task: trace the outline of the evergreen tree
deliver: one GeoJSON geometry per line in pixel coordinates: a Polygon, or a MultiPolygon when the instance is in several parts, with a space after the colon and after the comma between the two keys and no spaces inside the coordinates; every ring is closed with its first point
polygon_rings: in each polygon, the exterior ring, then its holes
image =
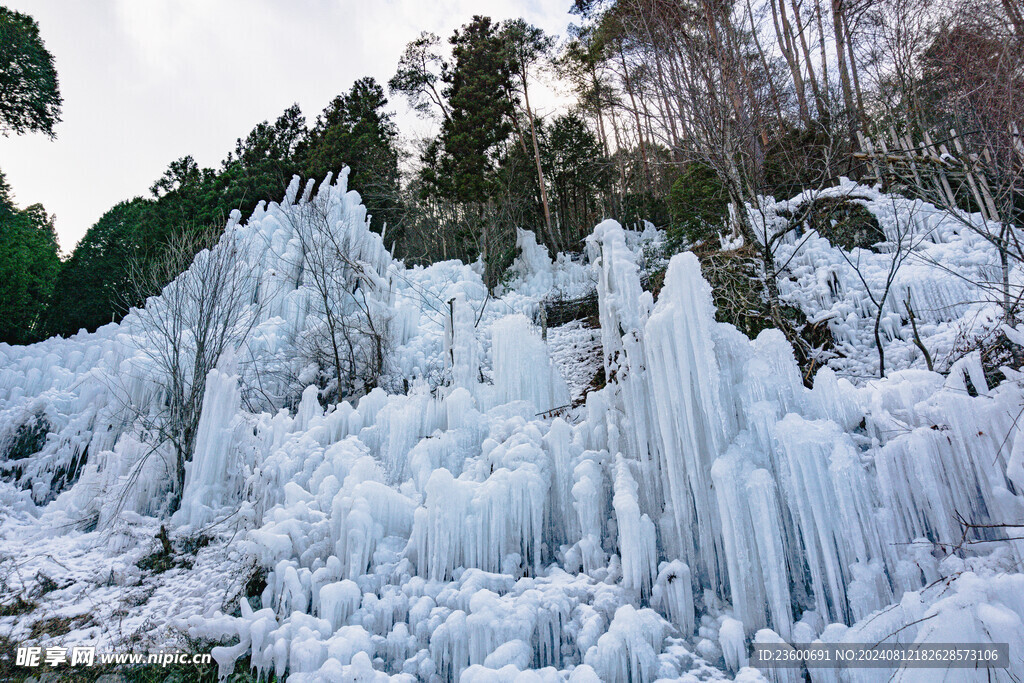
{"type": "Polygon", "coordinates": [[[388,87],[392,94],[397,93],[402,94],[408,100],[410,107],[420,115],[427,117],[436,116],[432,110],[436,107],[442,118],[448,118],[449,114],[444,96],[439,90],[446,64],[439,53],[440,38],[432,33],[423,31],[417,39],[408,43],[400,59],[396,73],[388,82],[388,87]]]}
{"type": "MultiPolygon", "coordinates": [[[[543,211],[543,223],[552,247],[557,250],[564,248],[565,239],[552,225],[550,206],[538,138],[536,116],[530,103],[529,88],[529,74],[535,67],[550,65],[555,40],[538,28],[529,24],[521,18],[507,22],[502,28],[501,35],[507,54],[508,66],[511,76],[510,80],[515,90],[509,93],[514,106],[521,104],[526,117],[530,136],[530,146],[537,176],[537,186],[543,211]]],[[[527,148],[524,132],[513,115],[513,122],[522,147],[527,148]]]]}
{"type": "Polygon", "coordinates": [[[575,111],[555,118],[547,131],[541,155],[552,188],[552,205],[559,231],[568,239],[566,247],[575,248],[602,217],[601,196],[609,191],[612,183],[613,171],[611,161],[604,156],[601,144],[582,118],[575,111]]]}
{"type": "Polygon", "coordinates": [[[506,95],[511,89],[511,73],[504,42],[498,33],[498,27],[487,17],[475,16],[472,21],[455,32],[451,39],[453,64],[444,74],[446,96],[450,114],[443,124],[439,140],[439,167],[429,178],[440,192],[461,202],[482,204],[494,196],[499,146],[506,142],[512,131],[511,118],[513,114],[511,104],[506,95]]]}
{"type": "MultiPolygon", "coordinates": [[[[260,123],[243,139],[237,139],[235,150],[222,164],[222,169],[213,188],[213,196],[208,198],[214,214],[220,213],[225,220],[231,209],[238,208],[245,217],[261,202],[282,197],[293,175],[301,173],[301,167],[296,155],[305,143],[307,134],[305,119],[298,104],[294,104],[283,112],[273,124],[266,121],[260,123]]],[[[216,220],[218,216],[210,215],[204,219],[216,220]]]]}
{"type": "Polygon", "coordinates": [[[499,32],[499,27],[487,17],[476,16],[451,36],[452,62],[443,71],[448,114],[443,122],[439,137],[429,144],[421,158],[423,165],[421,177],[426,195],[439,197],[462,205],[455,213],[463,217],[457,223],[465,234],[455,236],[460,243],[478,245],[475,251],[484,257],[486,284],[494,286],[505,250],[503,243],[495,234],[491,216],[494,200],[500,194],[499,163],[512,129],[513,108],[508,93],[512,91],[512,76],[506,45],[499,32]]]}
{"type": "Polygon", "coordinates": [[[214,223],[224,223],[227,215],[221,210],[215,198],[211,197],[212,189],[217,179],[214,170],[200,168],[190,155],[172,162],[163,175],[149,188],[154,200],[142,206],[144,210],[125,217],[128,221],[134,217],[138,224],[132,231],[132,239],[139,258],[156,258],[168,242],[183,230],[188,230],[214,223]]]}
{"type": "Polygon", "coordinates": [[[75,249],[73,254],[62,266],[56,280],[47,315],[45,330],[47,334],[71,335],[82,329],[91,331],[102,325],[119,319],[127,312],[124,294],[127,290],[128,267],[139,250],[139,231],[144,222],[145,213],[152,208],[153,202],[140,198],[118,204],[107,212],[86,233],[75,249]]]}
{"type": "Polygon", "coordinates": [[[62,101],[53,57],[46,48],[39,34],[38,24],[29,16],[0,6],[0,134],[8,135],[12,132],[19,135],[28,132],[41,132],[52,138],[55,134],[53,128],[60,120],[62,101]]]}
{"type": "Polygon", "coordinates": [[[329,172],[337,173],[346,165],[350,167],[349,187],[360,192],[366,206],[373,219],[373,227],[379,231],[385,222],[394,228],[399,219],[399,180],[397,140],[398,134],[392,115],[384,110],[387,103],[383,88],[371,77],[365,77],[355,82],[348,93],[336,97],[317,119],[299,154],[304,157],[303,175],[320,180],[329,172]]]}
{"type": "Polygon", "coordinates": [[[42,318],[60,263],[52,216],[48,215],[41,205],[35,204],[21,211],[13,204],[10,189],[0,171],[0,341],[11,343],[26,343],[37,340],[41,336],[42,318]]]}

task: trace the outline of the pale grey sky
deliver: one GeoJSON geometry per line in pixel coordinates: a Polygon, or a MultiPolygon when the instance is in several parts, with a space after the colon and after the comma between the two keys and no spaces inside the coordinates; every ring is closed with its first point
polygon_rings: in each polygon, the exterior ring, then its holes
{"type": "MultiPolygon", "coordinates": [[[[0,163],[20,207],[39,202],[55,215],[61,248],[69,253],[85,232],[106,210],[121,200],[144,194],[171,161],[190,153],[201,166],[215,166],[258,121],[276,118],[286,107],[297,101],[309,121],[356,79],[369,74],[384,84],[392,74],[405,44],[426,29],[446,38],[475,13],[502,19],[520,16],[552,33],[565,34],[570,0],[91,0],[0,0],[4,6],[32,15],[39,24],[42,37],[55,59],[65,106],[54,142],[39,134],[0,138],[0,163]]],[[[390,102],[404,134],[424,134],[428,128],[408,114],[404,101],[397,97],[390,102]]]]}

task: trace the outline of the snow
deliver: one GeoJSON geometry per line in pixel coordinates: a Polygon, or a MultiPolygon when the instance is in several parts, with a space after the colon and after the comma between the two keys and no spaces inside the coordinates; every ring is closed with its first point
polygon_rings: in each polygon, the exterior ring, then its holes
{"type": "MultiPolygon", "coordinates": [[[[906,303],[910,302],[922,341],[940,369],[945,370],[960,356],[963,345],[999,327],[1000,314],[991,292],[1001,287],[999,254],[981,234],[995,229],[978,214],[952,214],[920,200],[914,200],[842,179],[836,186],[818,191],[808,191],[792,199],[778,202],[768,196],[758,208],[748,207],[758,233],[771,235],[788,226],[788,220],[780,215],[816,198],[844,198],[867,209],[877,220],[888,240],[876,252],[860,248],[845,256],[815,232],[786,234],[776,252],[776,262],[786,266],[778,281],[781,300],[802,310],[810,321],[826,321],[841,354],[828,360],[831,367],[848,377],[861,379],[878,375],[878,359],[874,349],[873,329],[876,307],[868,291],[880,300],[897,244],[910,254],[896,272],[890,292],[884,301],[881,326],[888,370],[924,366],[923,356],[914,342],[906,303]]],[[[1011,287],[1017,289],[1024,281],[1020,268],[1011,273],[1011,287]]]]}
{"type": "Polygon", "coordinates": [[[603,363],[603,356],[600,337],[600,331],[588,326],[588,320],[573,320],[561,326],[548,329],[547,338],[551,359],[565,380],[573,406],[583,403],[596,373],[603,363]]]}
{"type": "MultiPolygon", "coordinates": [[[[138,312],[95,332],[23,347],[0,346],[0,442],[4,451],[31,425],[44,424],[46,437],[36,455],[0,461],[0,601],[31,594],[37,605],[30,615],[0,617],[0,631],[22,641],[45,619],[71,619],[67,635],[35,634],[40,644],[169,645],[191,638],[221,642],[212,653],[226,675],[247,654],[256,673],[294,680],[555,681],[766,680],[747,664],[753,642],[1006,642],[1024,648],[1024,543],[999,525],[974,529],[965,545],[957,518],[993,525],[1024,516],[1024,437],[1016,425],[1024,398],[1019,376],[989,387],[976,354],[948,360],[941,374],[925,369],[897,308],[886,309],[889,376],[878,380],[867,335],[874,313],[842,254],[816,236],[782,245],[790,264],[779,291],[812,319],[828,319],[842,351],[805,386],[785,336],[768,329],[752,340],[714,317],[710,290],[692,253],[672,257],[658,299],[640,286],[647,250],[661,238],[650,226],[640,234],[607,220],[595,228],[584,257],[550,256],[530,232],[518,233],[520,253],[505,289],[489,296],[475,267],[452,261],[411,269],[389,255],[343,175],[318,187],[293,183],[284,202],[260,206],[246,223],[235,215],[219,248],[240,248],[252,331],[207,374],[198,431],[179,510],[168,518],[172,448],[153,440],[152,423],[167,397],[138,312]],[[324,335],[325,314],[299,256],[312,203],[324,213],[351,263],[332,291],[348,321],[369,314],[384,333],[384,365],[377,386],[351,387],[343,402],[323,405],[333,390],[308,342],[324,335]],[[597,289],[600,329],[579,320],[542,332],[533,321],[544,298],[579,296],[597,289]],[[149,566],[163,524],[176,548],[171,567],[160,573],[149,566]],[[245,595],[250,576],[265,573],[261,594],[245,595]],[[590,386],[600,368],[608,384],[590,386]]],[[[911,294],[926,344],[946,359],[962,326],[975,325],[997,305],[934,271],[936,260],[966,277],[988,272],[992,256],[974,235],[929,206],[843,183],[829,193],[855,193],[888,231],[907,219],[927,234],[898,287],[911,294]]],[[[887,254],[862,253],[870,284],[877,281],[887,254]]],[[[765,204],[767,220],[802,198],[765,204]]],[[[918,670],[903,670],[897,680],[927,680],[918,670]]],[[[368,336],[352,340],[367,363],[368,336]]],[[[786,671],[772,671],[771,680],[796,680],[786,671]]],[[[877,681],[878,669],[849,678],[877,681]]]]}

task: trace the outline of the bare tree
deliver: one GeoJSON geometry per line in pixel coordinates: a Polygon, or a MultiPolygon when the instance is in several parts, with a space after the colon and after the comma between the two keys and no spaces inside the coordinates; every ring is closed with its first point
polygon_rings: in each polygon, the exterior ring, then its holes
{"type": "MultiPolygon", "coordinates": [[[[544,172],[542,166],[535,121],[536,113],[530,104],[529,90],[530,72],[532,68],[549,66],[555,40],[538,28],[528,24],[522,18],[505,23],[501,32],[505,41],[510,65],[514,72],[513,84],[519,91],[510,97],[514,108],[520,104],[518,94],[522,95],[522,105],[529,127],[532,146],[532,154],[535,165],[547,233],[556,249],[564,247],[565,241],[553,228],[544,172]]],[[[525,154],[530,155],[526,149],[525,138],[517,117],[513,116],[513,122],[525,154]]]]}
{"type": "Polygon", "coordinates": [[[185,466],[193,455],[207,376],[224,352],[244,343],[257,319],[259,307],[235,230],[230,224],[218,243],[216,229],[186,230],[172,237],[155,258],[129,263],[129,298],[135,303],[156,292],[160,292],[126,318],[138,349],[151,363],[157,380],[163,384],[163,397],[157,406],[125,407],[136,411],[154,452],[169,443],[173,452],[170,513],[179,507],[185,480],[185,466]]]}
{"type": "Polygon", "coordinates": [[[871,161],[878,178],[897,191],[921,198],[942,208],[993,247],[1000,261],[1000,281],[974,283],[999,294],[1007,321],[1015,321],[1023,292],[1011,283],[1011,269],[1024,262],[1024,248],[1018,235],[1024,220],[1024,139],[1019,132],[1024,118],[1024,39],[1008,14],[1014,6],[990,1],[954,4],[950,12],[930,17],[915,0],[889,0],[885,14],[876,21],[883,27],[881,42],[890,61],[880,64],[879,88],[886,116],[905,130],[898,134],[894,127],[877,135],[877,146],[861,156],[871,161]]]}
{"type": "Polygon", "coordinates": [[[866,19],[873,29],[874,37],[867,49],[866,78],[873,87],[875,113],[892,120],[905,120],[912,123],[923,123],[924,108],[918,86],[921,76],[919,57],[927,47],[928,29],[938,11],[937,4],[929,0],[887,0],[877,3],[867,14],[866,19]]]}
{"type": "Polygon", "coordinates": [[[284,209],[301,247],[300,267],[302,284],[313,290],[316,310],[322,324],[299,343],[310,360],[333,367],[333,376],[326,387],[337,401],[377,386],[385,368],[389,315],[381,296],[386,296],[388,285],[371,266],[352,257],[344,232],[337,227],[342,217],[336,214],[329,192],[320,192],[316,197],[284,209]]]}
{"type": "Polygon", "coordinates": [[[964,179],[958,188],[971,196],[968,201],[947,197],[946,205],[952,199],[961,205],[972,205],[985,219],[983,226],[970,221],[969,226],[997,248],[1001,263],[1004,312],[1008,320],[1013,321],[1021,294],[1011,292],[1009,273],[1012,263],[1024,263],[1024,250],[1019,239],[1018,228],[1024,224],[1024,141],[1019,128],[1024,125],[1024,37],[1001,10],[1013,10],[1013,3],[998,5],[993,2],[962,4],[948,22],[940,25],[923,59],[929,94],[936,103],[940,121],[952,128],[953,155],[963,169],[964,179]]]}
{"type": "MultiPolygon", "coordinates": [[[[867,272],[863,259],[866,253],[864,249],[856,248],[849,252],[843,249],[837,250],[851,267],[863,286],[864,291],[875,308],[872,332],[878,356],[880,377],[886,377],[885,362],[885,348],[882,340],[881,323],[889,300],[901,268],[914,253],[916,249],[928,236],[915,229],[917,224],[912,214],[900,217],[895,223],[886,243],[878,246],[884,249],[888,257],[884,280],[873,283],[867,272]]],[[[931,358],[918,334],[912,308],[908,297],[904,300],[908,316],[912,321],[915,343],[922,351],[931,370],[931,358]]]]}

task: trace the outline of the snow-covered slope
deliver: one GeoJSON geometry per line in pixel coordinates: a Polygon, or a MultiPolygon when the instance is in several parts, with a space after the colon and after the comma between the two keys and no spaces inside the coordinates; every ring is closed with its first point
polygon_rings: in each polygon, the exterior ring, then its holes
{"type": "MultiPolygon", "coordinates": [[[[184,635],[224,643],[213,651],[226,672],[245,654],[257,670],[294,680],[500,680],[649,681],[682,677],[762,679],[745,665],[752,641],[1010,642],[1011,653],[1024,649],[1023,544],[1002,528],[979,529],[964,548],[957,516],[980,525],[1023,518],[1024,441],[1015,424],[1024,396],[1017,381],[987,388],[976,355],[958,362],[947,377],[914,367],[857,386],[824,367],[807,390],[784,336],[770,329],[753,340],[714,319],[709,288],[692,253],[672,257],[658,301],[640,285],[641,252],[657,233],[629,233],[610,220],[595,228],[585,262],[551,258],[527,233],[509,292],[490,299],[475,269],[454,261],[410,270],[388,254],[343,178],[311,199],[311,187],[230,226],[225,240],[243,246],[251,285],[253,333],[209,374],[196,446],[179,513],[161,520],[170,487],[164,458],[155,457],[144,418],[163,400],[160,377],[142,343],[137,313],[94,333],[22,347],[0,346],[0,435],[8,441],[41,416],[49,431],[37,455],[0,464],[22,487],[0,482],[0,600],[31,594],[38,605],[32,613],[0,618],[0,628],[21,640],[41,621],[63,616],[73,629],[44,642],[165,645],[184,635]],[[382,385],[354,401],[323,408],[301,343],[322,326],[308,279],[296,266],[297,224],[308,201],[322,201],[387,330],[389,354],[382,385]],[[600,330],[552,329],[545,343],[532,320],[540,299],[553,290],[575,295],[593,287],[599,292],[600,330]],[[141,561],[160,545],[153,537],[163,522],[178,545],[201,534],[213,539],[185,563],[158,574],[141,561]],[[565,408],[586,384],[579,376],[592,335],[599,336],[607,387],[588,393],[582,407],[565,408]],[[245,599],[245,584],[258,569],[267,571],[261,595],[245,599]],[[57,584],[39,592],[40,575],[57,584]]],[[[891,672],[868,669],[861,680],[887,678],[891,672]]]]}
{"type": "MultiPolygon", "coordinates": [[[[1002,312],[997,304],[1001,276],[998,253],[982,234],[997,229],[978,214],[956,216],[925,202],[887,193],[843,179],[838,185],[821,191],[809,191],[784,202],[767,199],[749,214],[767,235],[792,227],[785,215],[814,200],[844,200],[862,207],[875,217],[887,240],[875,251],[861,248],[845,254],[815,232],[788,232],[776,252],[776,262],[782,268],[778,285],[782,301],[801,308],[811,321],[827,321],[839,356],[829,360],[829,366],[847,378],[859,381],[880,375],[873,333],[877,302],[883,300],[880,332],[885,349],[887,370],[924,367],[923,355],[914,342],[907,305],[915,315],[919,334],[938,368],[946,371],[978,337],[998,327],[1002,312]],[[885,289],[892,270],[890,291],[885,289]]],[[[1014,292],[1024,283],[1024,275],[1019,266],[1010,273],[1014,292]]]]}

